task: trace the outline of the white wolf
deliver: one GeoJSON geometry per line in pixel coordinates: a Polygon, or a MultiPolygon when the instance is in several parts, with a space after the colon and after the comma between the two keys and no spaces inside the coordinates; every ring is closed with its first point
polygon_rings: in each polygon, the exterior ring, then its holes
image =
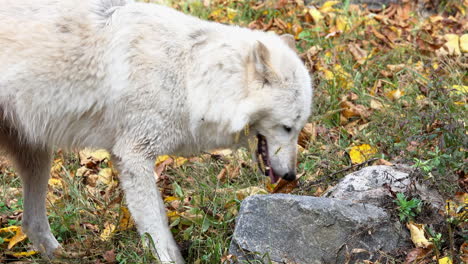
{"type": "Polygon", "coordinates": [[[52,234],[47,220],[45,202],[52,149],[56,147],[69,148],[96,147],[109,149],[120,172],[121,184],[126,194],[126,200],[140,233],[149,233],[154,239],[157,253],[163,262],[184,263],[167,224],[164,205],[153,175],[154,157],[163,154],[191,155],[204,150],[245,145],[250,138],[258,138],[258,153],[265,166],[265,174],[276,180],[280,177],[290,180],[295,179],[296,145],[299,132],[310,115],[312,92],[311,82],[308,72],[291,47],[290,37],[203,21],[160,5],[128,2],[121,0],[0,0],[0,146],[13,160],[24,185],[24,204],[23,227],[30,240],[47,257],[53,257],[61,248],[52,234]],[[240,133],[247,125],[251,129],[249,134],[240,133]]]}

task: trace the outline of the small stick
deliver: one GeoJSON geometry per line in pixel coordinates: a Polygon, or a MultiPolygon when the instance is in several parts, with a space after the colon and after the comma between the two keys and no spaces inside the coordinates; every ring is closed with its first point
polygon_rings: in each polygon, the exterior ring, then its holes
{"type": "Polygon", "coordinates": [[[329,175],[329,177],[335,176],[335,175],[349,170],[353,168],[358,167],[362,165],[364,165],[368,163],[370,163],[376,160],[378,160],[378,158],[374,158],[367,160],[363,162],[349,166],[345,168],[335,172],[329,175]]]}

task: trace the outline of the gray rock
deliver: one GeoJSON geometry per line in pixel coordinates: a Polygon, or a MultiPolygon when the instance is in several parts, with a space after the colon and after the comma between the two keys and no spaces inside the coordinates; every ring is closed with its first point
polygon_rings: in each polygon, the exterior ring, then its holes
{"type": "Polygon", "coordinates": [[[401,192],[404,193],[409,192],[414,195],[419,195],[423,201],[428,202],[435,210],[443,209],[445,204],[443,197],[434,190],[431,189],[424,184],[419,182],[411,177],[412,169],[409,167],[401,165],[395,166],[369,166],[346,176],[336,185],[326,193],[324,195],[325,197],[336,198],[343,200],[347,200],[360,203],[368,203],[380,206],[391,198],[393,199],[390,190],[395,193],[401,192]]]}
{"type": "Polygon", "coordinates": [[[407,236],[399,222],[391,220],[389,215],[382,209],[369,204],[360,204],[336,199],[280,194],[272,195],[258,195],[249,197],[242,202],[231,244],[230,253],[238,257],[240,264],[245,260],[260,260],[252,263],[270,263],[269,261],[281,263],[313,264],[324,263],[345,263],[350,260],[355,261],[359,259],[374,259],[381,252],[388,252],[407,245],[407,236]]]}

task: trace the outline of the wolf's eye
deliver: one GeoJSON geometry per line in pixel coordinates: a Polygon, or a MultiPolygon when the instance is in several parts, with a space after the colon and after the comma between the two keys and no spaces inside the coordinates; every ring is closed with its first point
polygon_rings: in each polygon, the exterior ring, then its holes
{"type": "Polygon", "coordinates": [[[283,128],[286,132],[290,133],[288,132],[291,132],[292,128],[288,126],[284,125],[283,124],[283,128]]]}

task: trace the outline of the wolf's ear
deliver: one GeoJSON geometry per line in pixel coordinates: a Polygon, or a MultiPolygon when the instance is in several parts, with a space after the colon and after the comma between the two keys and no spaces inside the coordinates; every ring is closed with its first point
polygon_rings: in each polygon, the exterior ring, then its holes
{"type": "Polygon", "coordinates": [[[280,37],[283,41],[284,42],[292,49],[295,51],[296,51],[295,40],[294,36],[290,34],[284,34],[280,36],[280,37]]]}
{"type": "Polygon", "coordinates": [[[255,69],[256,74],[260,75],[260,76],[264,77],[266,76],[268,71],[269,71],[270,58],[270,53],[266,46],[261,42],[259,41],[258,40],[254,47],[252,53],[252,57],[255,69]]]}

